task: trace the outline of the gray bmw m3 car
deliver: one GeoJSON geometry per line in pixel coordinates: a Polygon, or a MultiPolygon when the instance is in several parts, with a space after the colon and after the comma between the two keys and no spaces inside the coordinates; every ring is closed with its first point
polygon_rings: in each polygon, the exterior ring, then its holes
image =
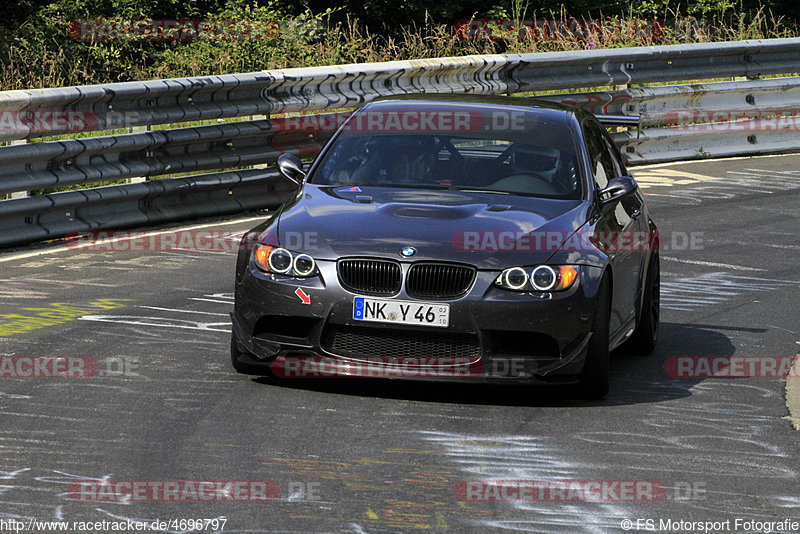
{"type": "Polygon", "coordinates": [[[602,119],[579,109],[521,97],[413,95],[384,98],[365,104],[347,117],[306,171],[299,157],[286,153],[277,160],[280,173],[297,189],[272,215],[243,239],[237,262],[231,350],[232,366],[241,373],[286,376],[335,376],[372,376],[464,381],[578,384],[587,396],[603,397],[609,389],[609,352],[623,345],[642,354],[655,350],[659,317],[659,265],[657,232],[636,182],[630,177],[602,119]]]}

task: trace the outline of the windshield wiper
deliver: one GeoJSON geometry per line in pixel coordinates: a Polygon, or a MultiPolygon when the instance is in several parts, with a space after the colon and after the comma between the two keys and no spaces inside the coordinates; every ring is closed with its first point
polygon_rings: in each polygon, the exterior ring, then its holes
{"type": "Polygon", "coordinates": [[[461,191],[466,192],[470,192],[487,193],[498,194],[511,195],[512,193],[504,191],[495,190],[477,189],[465,188],[455,187],[451,187],[451,190],[461,191]]]}

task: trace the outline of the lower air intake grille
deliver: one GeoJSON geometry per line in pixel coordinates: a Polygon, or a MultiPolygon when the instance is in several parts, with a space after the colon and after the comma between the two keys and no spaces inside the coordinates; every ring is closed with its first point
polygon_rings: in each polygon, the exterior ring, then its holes
{"type": "Polygon", "coordinates": [[[473,334],[435,331],[408,331],[344,325],[327,325],[323,332],[321,345],[326,351],[340,356],[361,357],[432,357],[477,358],[480,354],[480,347],[477,335],[473,334]]]}

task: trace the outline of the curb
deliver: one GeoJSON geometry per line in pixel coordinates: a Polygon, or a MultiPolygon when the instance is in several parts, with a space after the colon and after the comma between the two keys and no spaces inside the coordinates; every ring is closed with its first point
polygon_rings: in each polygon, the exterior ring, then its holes
{"type": "Polygon", "coordinates": [[[800,353],[794,360],[792,371],[786,381],[786,404],[789,411],[789,416],[785,417],[793,425],[795,429],[800,430],[800,353]]]}

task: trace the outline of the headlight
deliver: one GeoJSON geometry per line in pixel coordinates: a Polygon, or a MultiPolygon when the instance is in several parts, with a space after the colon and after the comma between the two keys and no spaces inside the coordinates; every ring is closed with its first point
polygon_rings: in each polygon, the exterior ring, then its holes
{"type": "Polygon", "coordinates": [[[570,266],[557,266],[541,265],[532,268],[512,267],[504,270],[495,281],[495,285],[504,289],[519,291],[558,291],[567,289],[572,286],[577,278],[578,271],[576,267],[570,266]]]}
{"type": "Polygon", "coordinates": [[[532,270],[530,280],[534,289],[541,291],[549,291],[555,287],[558,276],[552,267],[545,265],[541,265],[532,270]]]}
{"type": "Polygon", "coordinates": [[[264,271],[288,276],[299,277],[307,277],[315,275],[317,271],[315,261],[310,255],[303,253],[293,252],[281,247],[276,247],[264,244],[255,246],[254,253],[254,259],[259,268],[264,271]]]}

